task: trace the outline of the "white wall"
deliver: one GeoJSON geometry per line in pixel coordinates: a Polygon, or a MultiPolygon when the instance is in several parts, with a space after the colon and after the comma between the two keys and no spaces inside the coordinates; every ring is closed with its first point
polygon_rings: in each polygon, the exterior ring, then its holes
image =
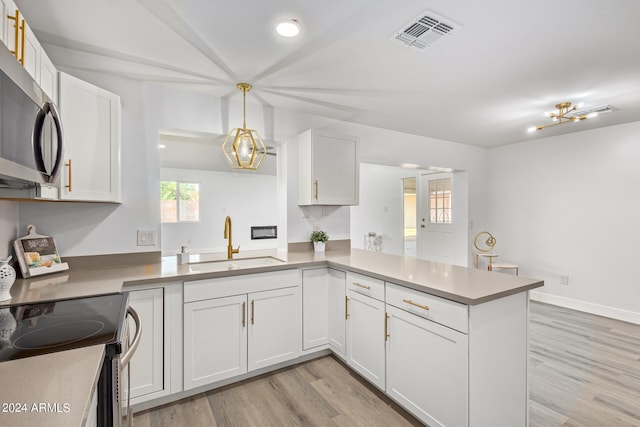
{"type": "Polygon", "coordinates": [[[351,234],[351,247],[363,249],[364,245],[364,235],[371,231],[382,236],[382,252],[399,255],[403,255],[404,250],[403,231],[404,214],[403,209],[403,194],[402,179],[419,176],[416,171],[395,167],[361,163],[360,168],[360,202],[358,206],[352,207],[350,212],[351,234]]]}
{"type": "Polygon", "coordinates": [[[489,156],[488,228],[497,239],[496,249],[501,258],[520,264],[521,275],[543,279],[546,285],[536,293],[547,301],[602,314],[640,322],[640,290],[637,267],[640,230],[638,189],[640,185],[640,122],[626,124],[554,137],[492,149],[489,156]],[[559,284],[561,274],[569,277],[568,286],[559,284]]]}
{"type": "Polygon", "coordinates": [[[18,203],[10,201],[0,200],[0,259],[5,259],[10,255],[14,255],[13,246],[13,241],[19,237],[17,225],[18,219],[18,203]]]}
{"type": "Polygon", "coordinates": [[[271,175],[256,175],[228,172],[203,171],[201,170],[162,168],[159,175],[162,180],[195,182],[200,184],[200,221],[191,223],[170,223],[162,224],[162,254],[177,253],[182,245],[187,245],[190,252],[216,252],[225,251],[227,243],[223,236],[225,219],[227,215],[232,218],[234,248],[240,245],[242,250],[269,248],[276,248],[276,239],[250,240],[250,226],[277,225],[278,217],[276,202],[276,177],[271,175]]]}

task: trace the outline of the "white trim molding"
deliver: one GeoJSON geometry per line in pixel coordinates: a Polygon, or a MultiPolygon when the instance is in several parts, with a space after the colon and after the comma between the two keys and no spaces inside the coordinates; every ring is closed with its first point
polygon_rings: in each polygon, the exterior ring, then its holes
{"type": "Polygon", "coordinates": [[[593,314],[610,318],[640,325],[640,312],[636,312],[588,302],[560,296],[550,294],[537,291],[529,291],[531,301],[532,300],[559,306],[593,314]]]}

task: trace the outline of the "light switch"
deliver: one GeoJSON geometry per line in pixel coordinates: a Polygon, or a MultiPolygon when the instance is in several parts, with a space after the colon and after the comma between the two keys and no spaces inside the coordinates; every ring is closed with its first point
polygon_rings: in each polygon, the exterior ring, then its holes
{"type": "Polygon", "coordinates": [[[156,230],[149,230],[137,229],[137,246],[156,246],[156,230]]]}

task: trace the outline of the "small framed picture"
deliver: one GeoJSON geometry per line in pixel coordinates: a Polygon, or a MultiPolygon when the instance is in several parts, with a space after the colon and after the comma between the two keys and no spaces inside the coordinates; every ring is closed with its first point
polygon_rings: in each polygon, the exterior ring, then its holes
{"type": "Polygon", "coordinates": [[[51,236],[44,236],[37,233],[34,225],[27,225],[28,235],[14,241],[14,247],[23,278],[28,278],[45,274],[68,270],[68,264],[62,262],[56,248],[54,240],[51,236]]]}

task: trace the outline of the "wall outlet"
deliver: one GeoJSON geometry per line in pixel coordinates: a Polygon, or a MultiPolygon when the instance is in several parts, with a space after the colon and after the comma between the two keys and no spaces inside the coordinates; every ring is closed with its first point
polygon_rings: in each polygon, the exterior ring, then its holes
{"type": "Polygon", "coordinates": [[[568,285],[569,283],[569,276],[567,275],[561,275],[560,278],[560,284],[563,285],[568,285]]]}
{"type": "Polygon", "coordinates": [[[155,246],[157,240],[156,231],[147,229],[137,229],[137,246],[155,246]]]}

